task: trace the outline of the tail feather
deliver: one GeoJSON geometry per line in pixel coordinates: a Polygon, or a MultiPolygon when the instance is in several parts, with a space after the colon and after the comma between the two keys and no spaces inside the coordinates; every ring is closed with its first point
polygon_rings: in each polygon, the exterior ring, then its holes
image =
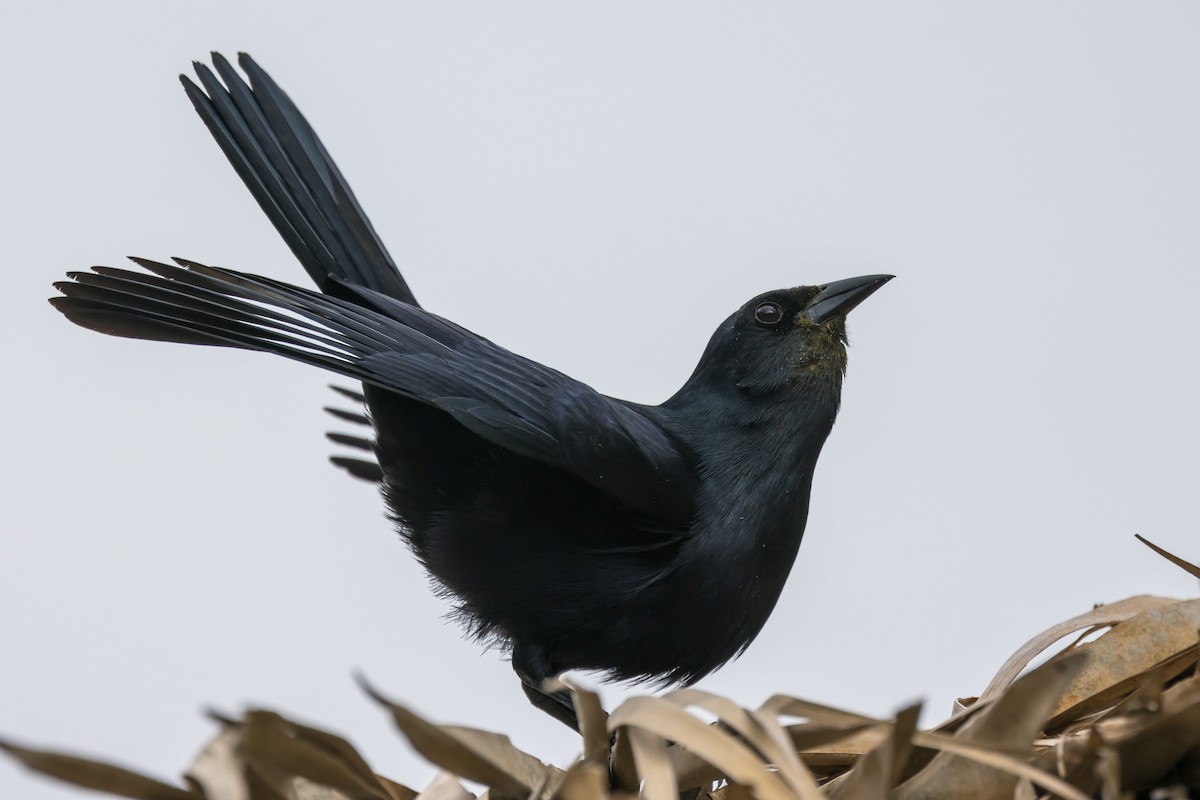
{"type": "Polygon", "coordinates": [[[360,404],[365,404],[366,398],[362,392],[334,384],[330,384],[328,388],[344,397],[360,404]]]}
{"type": "Polygon", "coordinates": [[[383,471],[376,462],[341,456],[331,456],[330,460],[334,465],[343,469],[353,477],[372,483],[382,483],[384,478],[383,471]]]}
{"type": "MultiPolygon", "coordinates": [[[[220,54],[212,53],[212,68],[197,62],[194,66],[199,83],[180,75],[187,96],[227,159],[325,298],[274,281],[217,270],[180,260],[181,268],[133,258],[153,275],[96,266],[91,273],[70,273],[71,282],[54,284],[64,294],[50,301],[73,322],[112,335],[274,352],[362,380],[369,376],[355,362],[360,355],[387,344],[372,324],[371,312],[403,316],[418,303],[333,159],[307,120],[283,90],[248,54],[239,54],[238,62],[248,81],[220,54]],[[323,325],[322,312],[334,314],[336,326],[323,325]]],[[[338,456],[331,460],[355,477],[377,482],[383,478],[379,465],[365,460],[338,456]]],[[[416,317],[412,321],[415,336],[448,343],[459,335],[453,328],[416,317]]],[[[351,412],[331,412],[346,422],[370,425],[369,417],[351,412]]],[[[367,440],[334,433],[334,441],[360,450],[367,440]]],[[[363,393],[332,387],[351,400],[364,404],[363,393]]]]}
{"type": "Polygon", "coordinates": [[[373,445],[372,441],[367,439],[337,432],[327,432],[326,438],[337,444],[361,451],[373,452],[373,445]]]}
{"type": "Polygon", "coordinates": [[[324,410],[331,415],[343,421],[349,422],[366,426],[371,426],[370,418],[365,415],[334,407],[325,407],[324,410]]]}
{"type": "Polygon", "coordinates": [[[50,302],[76,324],[115,336],[230,347],[275,353],[361,380],[371,377],[359,364],[359,355],[387,345],[386,340],[372,334],[364,320],[373,312],[361,312],[351,303],[286,287],[273,281],[210,269],[219,279],[198,271],[202,266],[189,261],[187,270],[138,258],[137,263],[160,274],[167,284],[174,282],[178,288],[162,285],[151,276],[112,268],[70,274],[72,280],[53,284],[63,294],[50,302]],[[336,325],[322,325],[321,308],[336,325]],[[267,305],[273,303],[291,313],[285,313],[267,305]],[[238,294],[256,302],[238,299],[238,294]]]}
{"type": "Polygon", "coordinates": [[[252,82],[248,85],[227,60],[214,52],[213,61],[217,74],[199,62],[194,66],[202,88],[183,75],[181,81],[196,110],[236,171],[318,287],[337,296],[339,287],[328,276],[371,289],[415,306],[416,300],[335,163],[307,121],[279,86],[245,53],[238,60],[252,82]]]}
{"type": "MultiPolygon", "coordinates": [[[[329,458],[333,464],[343,469],[353,477],[373,483],[382,483],[383,473],[377,461],[340,455],[336,455],[329,458]]],[[[359,451],[374,453],[374,442],[370,439],[337,432],[326,432],[326,438],[335,443],[359,451]]],[[[339,420],[368,428],[373,427],[370,418],[365,414],[334,407],[325,407],[325,411],[339,420]]],[[[330,388],[342,395],[361,404],[365,404],[365,396],[361,393],[331,384],[330,388]]]]}
{"type": "MultiPolygon", "coordinates": [[[[196,111],[261,208],[317,286],[331,297],[377,309],[397,301],[417,307],[418,303],[343,176],[312,127],[286,93],[248,54],[240,53],[238,61],[249,82],[220,54],[212,53],[213,70],[197,62],[194,67],[201,86],[181,75],[181,82],[196,111]]],[[[281,284],[274,287],[294,314],[290,318],[260,304],[238,303],[227,289],[238,278],[224,274],[224,287],[217,298],[194,274],[205,272],[202,266],[180,261],[195,272],[188,277],[171,267],[169,276],[151,262],[137,262],[164,277],[142,276],[126,271],[95,270],[110,283],[91,291],[120,292],[124,281],[139,285],[125,288],[143,293],[139,315],[123,314],[101,296],[84,297],[89,290],[77,286],[55,305],[77,323],[118,335],[268,350],[336,370],[350,377],[363,377],[345,364],[345,352],[321,330],[296,318],[306,307],[297,294],[281,284]],[[154,304],[155,299],[176,309],[172,312],[154,304]],[[180,309],[196,315],[182,320],[180,309]]],[[[364,460],[337,456],[332,461],[355,477],[377,482],[383,478],[379,465],[364,460]]],[[[255,282],[244,296],[259,298],[272,284],[264,279],[255,282]]],[[[370,425],[368,417],[341,411],[342,420],[370,425]]],[[[347,317],[345,332],[373,338],[347,317]]],[[[333,387],[361,405],[366,401],[360,392],[333,387]]],[[[92,279],[73,275],[77,283],[90,284],[92,279]]]]}

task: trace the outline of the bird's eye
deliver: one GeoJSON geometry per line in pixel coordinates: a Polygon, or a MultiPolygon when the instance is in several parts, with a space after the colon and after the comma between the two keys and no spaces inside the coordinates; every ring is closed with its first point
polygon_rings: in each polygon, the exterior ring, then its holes
{"type": "Polygon", "coordinates": [[[781,307],[778,303],[768,301],[760,304],[755,308],[754,313],[755,320],[761,324],[771,326],[778,324],[783,318],[783,311],[781,307]]]}

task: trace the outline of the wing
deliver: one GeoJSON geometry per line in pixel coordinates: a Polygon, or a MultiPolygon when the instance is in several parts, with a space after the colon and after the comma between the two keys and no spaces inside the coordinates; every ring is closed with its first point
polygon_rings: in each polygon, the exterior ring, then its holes
{"type": "Polygon", "coordinates": [[[692,517],[697,476],[686,448],[655,422],[557,371],[510,352],[442,318],[369,289],[343,284],[337,288],[354,299],[324,295],[261,277],[180,261],[181,267],[133,259],[153,274],[98,267],[55,285],[63,295],[50,301],[74,323],[111,335],[267,351],[349,376],[441,410],[479,437],[518,454],[573,474],[634,510],[676,526],[684,526],[692,517]]]}

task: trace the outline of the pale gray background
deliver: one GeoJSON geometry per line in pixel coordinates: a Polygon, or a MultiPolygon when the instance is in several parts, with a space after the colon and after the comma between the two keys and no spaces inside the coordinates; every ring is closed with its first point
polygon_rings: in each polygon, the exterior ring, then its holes
{"type": "MultiPolygon", "coordinates": [[[[327,465],[325,374],[264,355],[115,340],[70,326],[44,302],[63,272],[134,255],[189,257],[303,283],[307,279],[194,116],[174,77],[211,49],[251,51],[308,113],[427,307],[612,394],[657,403],[683,382],[716,324],[754,293],[878,271],[900,276],[853,315],[851,363],[842,413],[818,471],[807,541],[774,617],[747,655],[700,685],[752,704],[779,690],[880,715],[925,696],[934,723],[957,695],[976,693],[1024,638],[1095,603],[1138,593],[1194,595],[1195,582],[1132,540],[1137,531],[1186,556],[1200,557],[1196,528],[1200,170],[1198,7],[1192,3],[484,3],[7,3],[0,12],[3,296],[6,371],[0,594],[0,734],[99,753],[174,776],[212,730],[198,710],[264,704],[349,734],[381,772],[418,784],[429,776],[349,679],[355,668],[432,718],[509,731],[521,747],[561,763],[577,750],[571,735],[527,707],[506,662],[461,640],[383,516],[375,493],[327,465]]],[[[0,762],[0,797],[55,798],[72,792],[30,778],[0,762]]]]}

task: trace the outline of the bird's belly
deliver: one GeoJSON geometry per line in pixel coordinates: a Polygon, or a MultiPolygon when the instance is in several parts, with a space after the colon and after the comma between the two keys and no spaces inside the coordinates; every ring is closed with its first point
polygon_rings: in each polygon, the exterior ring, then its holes
{"type": "Polygon", "coordinates": [[[735,570],[726,555],[691,552],[688,540],[674,540],[621,525],[599,508],[584,516],[565,517],[550,505],[541,513],[489,514],[467,511],[439,515],[438,523],[413,538],[428,569],[458,600],[462,619],[474,634],[503,643],[535,643],[546,650],[555,671],[570,669],[603,670],[618,679],[652,679],[675,683],[696,680],[738,655],[761,629],[778,597],[787,573],[771,563],[777,556],[763,552],[759,566],[743,561],[735,570]]]}
{"type": "MultiPolygon", "coordinates": [[[[686,532],[658,530],[630,513],[594,487],[545,465],[488,446],[456,425],[425,412],[425,426],[412,426],[394,439],[376,413],[386,498],[416,555],[453,598],[461,620],[473,635],[503,646],[526,643],[545,649],[555,670],[600,669],[619,679],[659,679],[683,683],[700,677],[736,656],[758,632],[774,605],[796,551],[786,542],[782,550],[748,545],[737,510],[726,506],[706,517],[711,527],[686,532]]],[[[419,419],[424,409],[405,409],[404,423],[419,419]]]]}

